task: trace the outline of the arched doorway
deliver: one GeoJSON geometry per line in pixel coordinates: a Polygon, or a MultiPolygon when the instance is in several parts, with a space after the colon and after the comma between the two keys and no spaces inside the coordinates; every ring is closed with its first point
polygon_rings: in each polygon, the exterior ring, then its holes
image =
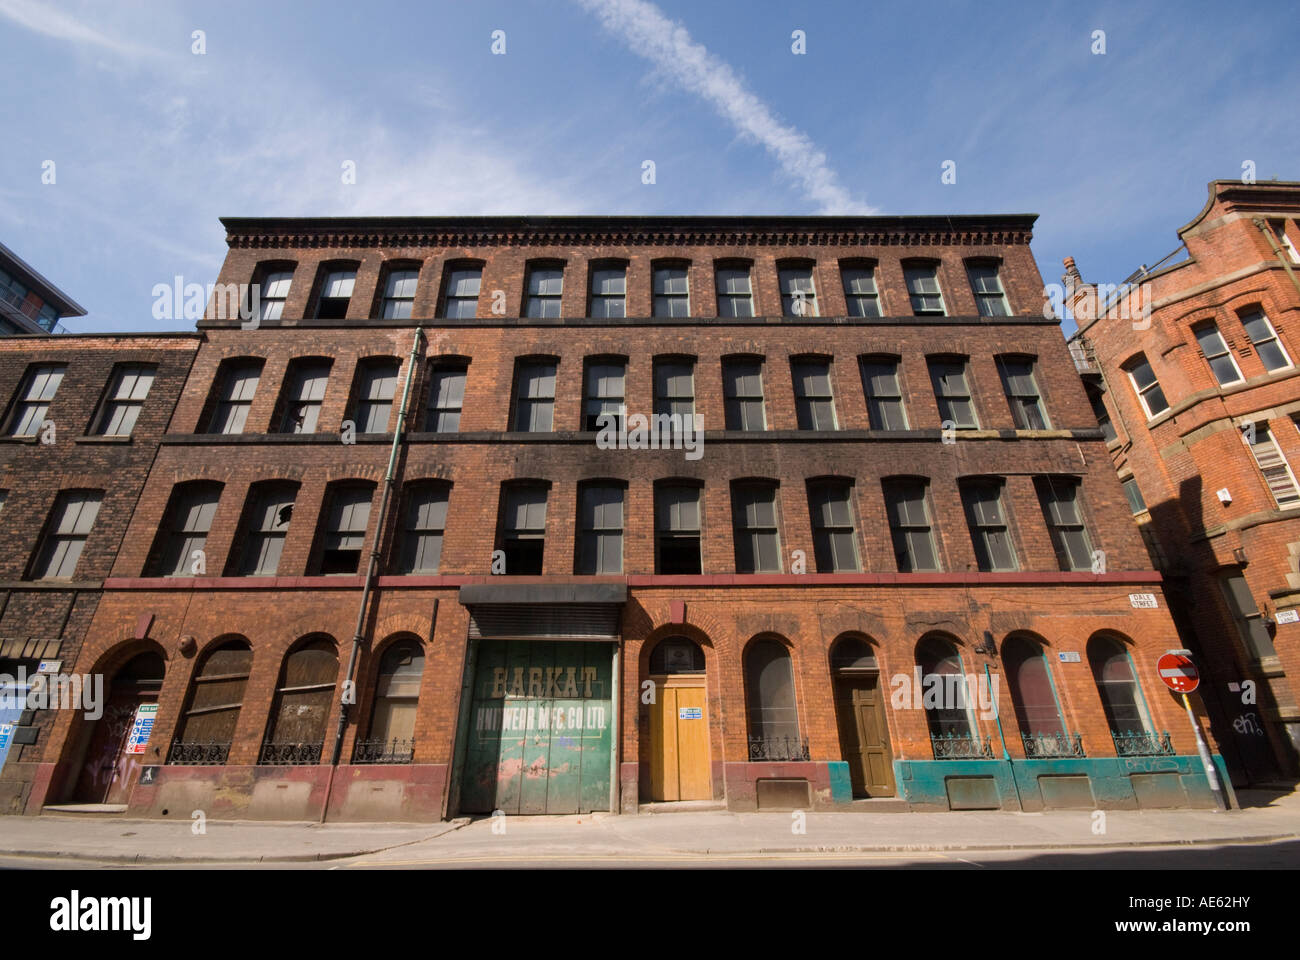
{"type": "Polygon", "coordinates": [[[830,660],[837,722],[842,756],[848,764],[853,794],[860,797],[892,797],[896,795],[892,751],[877,660],[871,647],[859,637],[844,637],[832,648],[830,660]]]}
{"type": "Polygon", "coordinates": [[[157,653],[151,651],[137,654],[117,672],[109,685],[102,715],[89,732],[84,758],[72,799],[84,803],[126,804],[138,769],[147,761],[145,750],[148,744],[131,735],[138,717],[142,722],[141,729],[151,728],[165,669],[163,658],[157,653]]]}
{"type": "Polygon", "coordinates": [[[657,801],[712,800],[704,656],[699,646],[687,637],[664,637],[650,654],[649,673],[655,692],[654,702],[650,706],[650,800],[657,801]]]}

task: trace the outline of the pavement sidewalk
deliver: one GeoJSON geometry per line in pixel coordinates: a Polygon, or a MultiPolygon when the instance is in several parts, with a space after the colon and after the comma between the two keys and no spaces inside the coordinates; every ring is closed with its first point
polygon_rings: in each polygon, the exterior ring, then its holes
{"type": "Polygon", "coordinates": [[[1263,842],[1300,838],[1300,792],[1239,791],[1244,810],[1106,811],[1103,825],[1091,811],[918,813],[809,813],[800,818],[790,813],[676,812],[621,816],[607,814],[467,819],[435,824],[313,824],[297,822],[207,822],[203,834],[194,834],[191,821],[132,820],[78,816],[0,817],[0,855],[128,864],[299,862],[363,857],[373,865],[421,859],[572,858],[610,859],[660,855],[1062,849],[1263,842]]]}

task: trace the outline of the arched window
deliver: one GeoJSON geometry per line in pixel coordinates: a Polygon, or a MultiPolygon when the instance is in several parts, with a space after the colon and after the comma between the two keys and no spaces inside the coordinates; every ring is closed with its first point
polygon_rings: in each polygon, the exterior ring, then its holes
{"type": "Polygon", "coordinates": [[[270,723],[259,761],[264,764],[315,764],[320,762],[327,722],[338,672],[337,648],[329,638],[321,636],[302,642],[285,658],[273,703],[270,723]]]}
{"type": "Polygon", "coordinates": [[[252,661],[252,652],[248,642],[241,638],[226,641],[208,652],[192,678],[187,705],[183,713],[167,760],[168,764],[226,764],[240,712],[252,661]]]}
{"type": "Polygon", "coordinates": [[[1117,751],[1120,756],[1153,754],[1173,751],[1164,744],[1153,734],[1129,655],[1122,645],[1112,638],[1096,635],[1088,643],[1088,658],[1117,751]]]}
{"type": "Polygon", "coordinates": [[[424,665],[424,652],[419,642],[412,638],[404,638],[391,644],[382,656],[377,681],[368,739],[356,742],[353,763],[410,763],[413,755],[415,722],[419,691],[424,665]]]}
{"type": "Polygon", "coordinates": [[[917,648],[916,658],[922,673],[921,701],[926,713],[935,759],[966,758],[987,756],[991,747],[978,734],[971,716],[971,696],[975,691],[968,688],[959,653],[952,642],[941,637],[933,636],[923,639],[917,648]]]}
{"type": "Polygon", "coordinates": [[[649,673],[656,676],[674,674],[704,673],[705,668],[704,655],[698,644],[686,637],[676,636],[662,639],[652,651],[649,660],[649,673]]]}
{"type": "Polygon", "coordinates": [[[800,739],[791,660],[786,648],[778,641],[771,639],[759,639],[750,644],[745,653],[744,668],[749,734],[749,760],[754,761],[808,760],[807,746],[800,739]]]}
{"type": "Polygon", "coordinates": [[[1005,641],[1002,651],[1005,673],[1027,757],[1056,755],[1081,751],[1078,740],[1070,742],[1056,697],[1046,658],[1038,644],[1023,636],[1012,636],[1005,641]]]}

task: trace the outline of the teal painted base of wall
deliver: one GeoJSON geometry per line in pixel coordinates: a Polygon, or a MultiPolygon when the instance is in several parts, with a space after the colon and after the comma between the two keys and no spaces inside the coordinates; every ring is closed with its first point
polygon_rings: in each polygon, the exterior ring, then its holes
{"type": "MultiPolygon", "coordinates": [[[[1115,809],[1214,808],[1216,803],[1198,755],[1118,758],[1061,758],[1008,761],[994,760],[895,761],[895,774],[900,796],[915,810],[974,810],[1115,809]]],[[[1230,806],[1236,806],[1222,757],[1214,755],[1214,763],[1230,806]]]]}
{"type": "Polygon", "coordinates": [[[849,804],[852,800],[852,786],[848,763],[844,761],[829,761],[828,768],[831,796],[831,802],[837,804],[849,804]]]}

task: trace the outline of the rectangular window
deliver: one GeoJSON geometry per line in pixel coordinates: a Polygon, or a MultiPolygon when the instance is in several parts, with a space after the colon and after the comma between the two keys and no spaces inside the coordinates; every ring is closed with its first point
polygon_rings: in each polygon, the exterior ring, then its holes
{"type": "Polygon", "coordinates": [[[1027,358],[1015,358],[997,357],[1000,375],[1016,427],[1025,430],[1046,430],[1050,426],[1036,382],[1034,360],[1027,358]]]}
{"type": "Polygon", "coordinates": [[[387,431],[399,374],[399,363],[395,360],[364,362],[359,379],[355,417],[356,432],[364,434],[383,433],[387,431]]]}
{"type": "Polygon", "coordinates": [[[563,268],[558,266],[534,266],[528,270],[527,298],[525,316],[531,318],[559,318],[561,314],[563,275],[563,268]]]}
{"type": "Polygon", "coordinates": [[[130,436],[155,377],[155,368],[148,365],[130,364],[121,366],[117,369],[105,400],[104,408],[100,417],[97,433],[106,436],[130,436]]]}
{"type": "Polygon", "coordinates": [[[965,481],[961,488],[964,507],[980,571],[1013,571],[1019,568],[1009,529],[1009,524],[1002,502],[1002,481],[965,481]]]}
{"type": "Polygon", "coordinates": [[[914,315],[946,315],[942,294],[937,277],[937,268],[932,265],[905,267],[904,274],[914,315]]]}
{"type": "Polygon", "coordinates": [[[62,381],[66,368],[62,365],[40,365],[30,369],[27,373],[11,418],[9,432],[13,436],[35,436],[41,429],[49,407],[62,381]]]}
{"type": "Polygon", "coordinates": [[[101,502],[102,493],[81,491],[61,493],[58,497],[32,571],[32,579],[72,579],[86,541],[95,521],[101,502]]]}
{"type": "Polygon", "coordinates": [[[900,572],[939,571],[938,557],[927,503],[925,482],[917,480],[885,481],[885,496],[897,566],[900,572]]]}
{"type": "Polygon", "coordinates": [[[1264,313],[1257,309],[1241,315],[1241,320],[1248,336],[1265,368],[1270,372],[1291,367],[1291,361],[1277,334],[1275,329],[1264,313]]]}
{"type": "Polygon", "coordinates": [[[507,489],[501,542],[505,558],[505,575],[540,575],[543,569],[544,543],[547,500],[547,489],[540,487],[512,487],[507,489]]]}
{"type": "Polygon", "coordinates": [[[693,375],[694,363],[688,360],[657,362],[654,367],[655,383],[655,414],[661,416],[679,416],[683,427],[694,429],[695,398],[693,375]]]}
{"type": "Polygon", "coordinates": [[[262,366],[260,362],[233,364],[226,371],[214,411],[209,432],[216,434],[242,434],[258,386],[262,366]]]}
{"type": "Polygon", "coordinates": [[[809,484],[809,503],[811,511],[817,573],[825,573],[856,571],[860,570],[851,500],[852,485],[844,482],[823,482],[809,484]]]}
{"type": "Polygon", "coordinates": [[[725,428],[729,430],[762,431],[766,430],[762,381],[762,361],[725,361],[723,367],[724,402],[726,421],[725,428]]]}
{"type": "Polygon", "coordinates": [[[1277,653],[1272,637],[1245,578],[1239,572],[1222,577],[1220,583],[1226,601],[1244,641],[1254,660],[1258,661],[1270,657],[1276,657],[1277,653]]]}
{"type": "Polygon", "coordinates": [[[339,269],[330,271],[323,282],[318,300],[316,318],[321,319],[342,319],[346,317],[348,306],[353,293],[356,274],[355,269],[339,269]]]}
{"type": "Polygon", "coordinates": [[[428,414],[426,430],[437,433],[458,433],[462,410],[468,369],[463,365],[439,365],[432,369],[428,414]]]}
{"type": "Polygon", "coordinates": [[[260,320],[269,321],[281,319],[290,288],[293,274],[291,270],[269,272],[264,275],[259,285],[258,298],[259,305],[258,314],[260,320]]]}
{"type": "Polygon", "coordinates": [[[418,271],[411,269],[391,270],[387,277],[384,298],[381,310],[381,317],[395,319],[411,319],[417,284],[418,271]]]}
{"type": "Polygon", "coordinates": [[[1135,479],[1130,476],[1121,481],[1123,489],[1133,514],[1139,514],[1147,511],[1147,507],[1139,487],[1135,479]]]}
{"type": "Polygon", "coordinates": [[[864,357],[861,362],[861,374],[867,399],[870,427],[877,430],[906,430],[908,426],[898,373],[898,359],[889,357],[864,357]]]}
{"type": "Polygon", "coordinates": [[[1125,367],[1135,390],[1149,419],[1156,417],[1169,409],[1167,401],[1152,369],[1145,357],[1139,356],[1125,367]]]}
{"type": "Polygon", "coordinates": [[[979,425],[967,379],[966,361],[959,359],[946,360],[934,359],[928,361],[941,421],[954,424],[956,429],[977,429],[979,425]]]}
{"type": "Polygon", "coordinates": [[[792,361],[792,376],[794,384],[798,425],[801,430],[833,430],[837,428],[832,394],[829,362],[820,360],[792,361]]]}
{"type": "Polygon", "coordinates": [[[281,432],[296,434],[313,434],[318,430],[319,416],[332,365],[327,361],[317,361],[301,362],[295,361],[292,366],[281,432]]]}
{"type": "Polygon", "coordinates": [[[656,267],[653,276],[653,314],[657,317],[675,317],[684,318],[690,316],[688,267],[673,265],[656,267]]]}
{"type": "Polygon", "coordinates": [[[1227,385],[1241,381],[1243,377],[1224,339],[1214,323],[1204,323],[1195,328],[1194,332],[1199,345],[1219,385],[1227,385]]]}
{"type": "Polygon", "coordinates": [[[482,268],[477,266],[452,269],[448,274],[442,314],[444,318],[459,319],[475,318],[477,312],[477,303],[480,293],[482,268]]]}
{"type": "Polygon", "coordinates": [[[1011,316],[1011,312],[1000,279],[998,266],[994,264],[968,264],[968,275],[980,316],[989,317],[1011,316]]]}
{"type": "Polygon", "coordinates": [[[335,489],[329,504],[322,546],[321,566],[320,571],[322,575],[344,574],[356,574],[359,568],[373,494],[369,487],[341,487],[335,489]]]}
{"type": "Polygon", "coordinates": [[[749,266],[719,268],[716,272],[717,307],[719,317],[750,317],[754,316],[749,266]]]}
{"type": "Polygon", "coordinates": [[[878,291],[874,275],[874,267],[865,265],[843,266],[841,270],[848,315],[854,317],[882,317],[878,291]]]}
{"type": "Polygon", "coordinates": [[[733,519],[736,573],[782,572],[777,516],[776,497],[777,486],[773,484],[738,484],[733,487],[733,519]]]}
{"type": "Polygon", "coordinates": [[[520,363],[515,384],[516,404],[514,430],[529,432],[550,432],[553,427],[553,414],[556,380],[556,365],[552,362],[520,363]]]}
{"type": "Polygon", "coordinates": [[[446,522],[449,496],[449,489],[444,486],[423,485],[413,489],[408,498],[399,572],[405,574],[434,574],[438,572],[446,522]]]}
{"type": "Polygon", "coordinates": [[[818,317],[818,309],[812,268],[806,266],[781,268],[778,272],[782,303],[783,315],[799,317],[818,317]]]}
{"type": "Polygon", "coordinates": [[[616,429],[622,429],[619,420],[624,399],[625,366],[622,362],[602,361],[589,363],[586,370],[583,429],[589,431],[599,431],[606,422],[600,418],[607,416],[614,418],[616,429]]]}
{"type": "Polygon", "coordinates": [[[195,553],[205,549],[206,541],[221,493],[220,486],[204,485],[181,488],[174,492],[167,519],[167,530],[158,557],[154,575],[170,577],[187,577],[195,575],[195,553]]]}
{"type": "Polygon", "coordinates": [[[581,488],[579,507],[579,549],[575,574],[618,574],[622,572],[623,522],[624,491],[621,487],[606,485],[586,485],[581,488]]]}
{"type": "Polygon", "coordinates": [[[1300,251],[1287,233],[1287,221],[1282,219],[1268,221],[1277,239],[1279,245],[1293,264],[1300,264],[1300,251]]]}
{"type": "Polygon", "coordinates": [[[664,485],[656,488],[657,560],[655,573],[695,575],[700,574],[702,569],[701,552],[700,491],[698,487],[682,485],[664,485]]]}
{"type": "Polygon", "coordinates": [[[1087,571],[1092,569],[1092,547],[1083,519],[1078,500],[1080,482],[1069,478],[1045,477],[1036,481],[1041,505],[1057,555],[1061,569],[1068,571],[1087,571]]]}
{"type": "Polygon", "coordinates": [[[590,316],[602,318],[621,318],[626,316],[626,268],[620,265],[603,267],[591,270],[590,309],[590,316]]]}
{"type": "Polygon", "coordinates": [[[1110,443],[1118,438],[1100,390],[1085,385],[1088,399],[1103,435],[1105,442],[1110,443]]]}
{"type": "Polygon", "coordinates": [[[292,488],[275,486],[264,489],[256,495],[249,518],[240,570],[241,576],[274,576],[277,572],[295,501],[295,492],[292,488]]]}
{"type": "Polygon", "coordinates": [[[1249,431],[1243,431],[1243,439],[1247,444],[1263,476],[1276,503],[1279,508],[1291,508],[1300,504],[1300,494],[1295,477],[1284,455],[1272,436],[1267,424],[1257,422],[1254,426],[1254,443],[1250,442],[1249,431]]]}

